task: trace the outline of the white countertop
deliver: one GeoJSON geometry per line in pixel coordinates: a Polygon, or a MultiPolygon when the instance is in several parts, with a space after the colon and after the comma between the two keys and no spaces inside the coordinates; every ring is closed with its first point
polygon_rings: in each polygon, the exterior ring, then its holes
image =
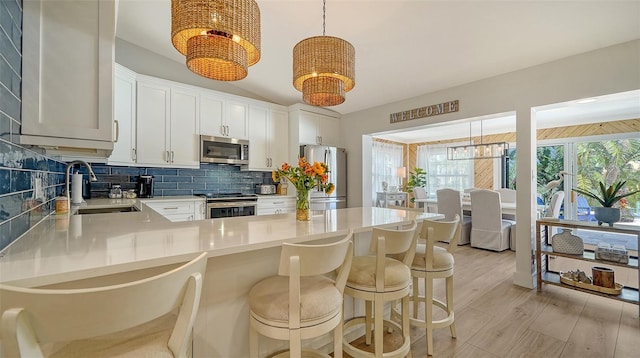
{"type": "Polygon", "coordinates": [[[136,204],[142,211],[136,212],[78,215],[51,215],[0,253],[0,282],[21,281],[14,284],[34,286],[138,269],[183,261],[186,255],[195,252],[207,251],[211,257],[233,254],[278,246],[285,242],[302,242],[344,235],[350,227],[356,232],[368,231],[375,226],[393,226],[413,219],[442,218],[437,214],[380,208],[352,208],[324,211],[313,211],[311,222],[296,222],[295,213],[287,214],[229,218],[184,222],[171,222],[136,199],[94,199],[87,202],[90,207],[136,204]]]}

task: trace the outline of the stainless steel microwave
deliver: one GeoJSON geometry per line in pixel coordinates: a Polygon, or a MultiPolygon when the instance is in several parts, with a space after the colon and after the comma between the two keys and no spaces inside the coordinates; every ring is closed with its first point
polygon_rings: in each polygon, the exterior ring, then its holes
{"type": "Polygon", "coordinates": [[[201,135],[200,156],[200,162],[207,163],[215,163],[239,165],[248,165],[249,161],[249,140],[201,135]]]}

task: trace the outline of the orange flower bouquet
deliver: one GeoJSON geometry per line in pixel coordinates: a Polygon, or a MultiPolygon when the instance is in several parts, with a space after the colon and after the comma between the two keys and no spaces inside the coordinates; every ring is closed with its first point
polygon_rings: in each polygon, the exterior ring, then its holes
{"type": "Polygon", "coordinates": [[[281,168],[272,172],[272,178],[274,182],[278,182],[283,178],[288,179],[296,189],[297,193],[296,208],[297,220],[309,220],[309,193],[314,187],[324,191],[328,196],[334,191],[335,187],[333,183],[328,182],[328,174],[329,169],[326,163],[320,162],[308,163],[303,156],[298,162],[298,167],[292,167],[287,163],[283,163],[281,168]]]}

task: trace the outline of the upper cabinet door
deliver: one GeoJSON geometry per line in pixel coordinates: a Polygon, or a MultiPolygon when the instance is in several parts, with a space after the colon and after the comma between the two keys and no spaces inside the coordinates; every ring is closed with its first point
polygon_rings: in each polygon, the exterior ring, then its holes
{"type": "Polygon", "coordinates": [[[20,140],[23,144],[43,145],[112,150],[114,141],[113,118],[113,91],[116,5],[114,0],[88,0],[84,1],[24,1],[23,24],[22,133],[20,140]]]}
{"type": "Polygon", "coordinates": [[[227,131],[227,137],[241,139],[248,139],[248,108],[247,104],[229,100],[225,100],[225,123],[227,131]]]}
{"type": "Polygon", "coordinates": [[[288,153],[289,148],[288,123],[288,114],[286,111],[273,109],[270,112],[269,130],[268,135],[270,146],[270,158],[271,164],[270,169],[273,170],[277,169],[285,162],[289,162],[288,153]]]}
{"type": "Polygon", "coordinates": [[[135,73],[128,70],[121,66],[116,67],[114,95],[114,119],[116,123],[116,130],[114,148],[112,153],[108,160],[108,164],[113,165],[129,165],[135,163],[136,157],[136,139],[135,128],[136,106],[136,82],[135,73]]]}
{"type": "Polygon", "coordinates": [[[299,144],[321,144],[319,131],[318,130],[318,121],[319,123],[318,115],[310,112],[300,111],[299,116],[299,144]]]}
{"type": "Polygon", "coordinates": [[[269,156],[269,145],[267,136],[269,121],[267,108],[258,106],[251,105],[249,110],[250,130],[249,140],[250,144],[249,162],[248,169],[251,170],[269,170],[270,159],[269,156]]]}
{"type": "Polygon", "coordinates": [[[138,164],[159,165],[168,165],[169,161],[170,139],[168,135],[170,128],[170,87],[144,82],[139,80],[137,84],[137,152],[138,164]]]}
{"type": "Polygon", "coordinates": [[[221,98],[206,94],[202,94],[200,97],[200,134],[212,136],[224,136],[225,129],[223,122],[224,113],[223,110],[223,101],[221,98]]]}
{"type": "Polygon", "coordinates": [[[171,145],[170,150],[170,164],[181,166],[199,166],[199,143],[198,128],[199,106],[199,96],[197,92],[190,90],[171,88],[171,110],[170,141],[171,145]]]}
{"type": "Polygon", "coordinates": [[[339,126],[338,119],[331,117],[322,115],[318,115],[318,132],[320,139],[321,144],[325,146],[338,146],[339,144],[338,137],[339,139],[339,126]]]}

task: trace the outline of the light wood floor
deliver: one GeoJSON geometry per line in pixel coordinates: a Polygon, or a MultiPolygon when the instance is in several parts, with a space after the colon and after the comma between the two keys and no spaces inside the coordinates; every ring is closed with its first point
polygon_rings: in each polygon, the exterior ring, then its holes
{"type": "MultiPolygon", "coordinates": [[[[512,277],[515,270],[515,253],[510,251],[499,253],[472,248],[468,245],[457,248],[455,255],[455,267],[454,286],[457,339],[452,339],[448,328],[436,330],[434,334],[434,357],[574,357],[578,358],[597,357],[640,357],[640,320],[638,316],[638,306],[597,296],[544,284],[542,293],[514,285],[512,277]]],[[[413,357],[426,357],[426,343],[424,329],[412,328],[411,336],[413,357]]],[[[434,292],[437,297],[443,297],[443,283],[439,282],[434,292]]],[[[385,338],[392,342],[398,338],[389,333],[385,338]]]]}

